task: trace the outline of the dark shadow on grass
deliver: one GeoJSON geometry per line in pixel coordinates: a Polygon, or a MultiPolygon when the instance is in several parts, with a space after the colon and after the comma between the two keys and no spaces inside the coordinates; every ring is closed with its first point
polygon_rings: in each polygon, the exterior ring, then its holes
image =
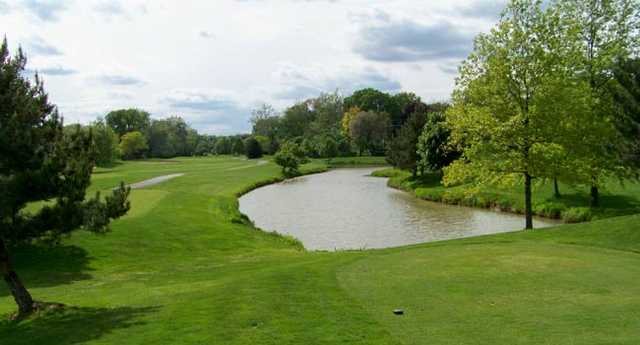
{"type": "MultiPolygon", "coordinates": [[[[91,275],[86,272],[90,270],[88,266],[90,258],[85,250],[79,247],[65,245],[61,246],[27,245],[13,248],[10,251],[16,272],[23,282],[28,288],[49,287],[68,284],[81,280],[91,279],[91,275]]],[[[0,297],[7,296],[9,292],[4,282],[0,282],[0,297]]]]}
{"type": "Polygon", "coordinates": [[[412,188],[424,188],[443,187],[441,182],[443,177],[441,173],[426,173],[423,175],[419,175],[415,177],[409,177],[407,180],[410,184],[412,188]]]}
{"type": "MultiPolygon", "coordinates": [[[[600,197],[600,206],[596,207],[591,210],[594,215],[600,218],[604,218],[635,214],[640,212],[640,198],[636,198],[629,195],[615,195],[603,193],[600,197]]],[[[587,193],[577,192],[576,193],[564,194],[559,199],[552,197],[546,200],[548,201],[559,202],[569,207],[589,207],[590,196],[587,193]]]]}
{"type": "Polygon", "coordinates": [[[78,344],[97,339],[116,330],[144,325],[143,316],[156,312],[160,309],[159,305],[149,307],[83,308],[68,307],[61,309],[43,311],[22,321],[11,321],[4,317],[0,324],[0,343],[4,345],[25,344],[34,345],[38,344],[57,345],[78,344]]]}

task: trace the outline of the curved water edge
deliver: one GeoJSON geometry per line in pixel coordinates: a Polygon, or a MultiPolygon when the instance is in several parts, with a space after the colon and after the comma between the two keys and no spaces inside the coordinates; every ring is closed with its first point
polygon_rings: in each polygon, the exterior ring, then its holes
{"type": "MultiPolygon", "coordinates": [[[[449,205],[417,199],[408,193],[387,187],[387,179],[369,176],[377,167],[361,168],[341,168],[318,174],[304,176],[257,188],[239,198],[240,211],[245,214],[261,229],[271,230],[298,238],[308,250],[328,250],[382,248],[520,230],[524,227],[524,216],[479,209],[449,205]]],[[[559,224],[552,220],[536,218],[533,225],[539,228],[559,224]]]]}

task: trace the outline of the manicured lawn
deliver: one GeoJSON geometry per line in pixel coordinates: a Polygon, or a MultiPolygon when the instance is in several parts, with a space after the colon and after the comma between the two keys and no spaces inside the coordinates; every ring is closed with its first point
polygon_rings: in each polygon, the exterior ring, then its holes
{"type": "MultiPolygon", "coordinates": [[[[236,194],[257,183],[278,177],[281,171],[272,163],[262,164],[237,157],[208,157],[125,163],[95,172],[92,190],[107,190],[123,180],[129,183],[176,172],[186,175],[149,188],[132,191],[132,209],[127,216],[113,223],[112,232],[103,237],[80,232],[63,241],[63,246],[51,248],[29,246],[14,250],[17,270],[37,300],[61,302],[70,307],[50,311],[22,322],[0,321],[0,344],[416,344],[635,344],[640,336],[640,286],[640,216],[628,216],[540,231],[515,233],[383,250],[328,253],[302,251],[295,241],[252,229],[238,213],[236,194]],[[405,316],[393,316],[392,309],[404,308],[405,316]]],[[[0,314],[8,314],[17,309],[4,285],[0,285],[0,314]]],[[[321,170],[326,162],[314,161],[304,169],[321,170]]]]}

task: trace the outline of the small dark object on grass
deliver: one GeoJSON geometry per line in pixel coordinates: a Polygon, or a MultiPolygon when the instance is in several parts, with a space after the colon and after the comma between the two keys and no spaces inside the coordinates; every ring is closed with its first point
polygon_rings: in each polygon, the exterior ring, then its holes
{"type": "Polygon", "coordinates": [[[392,312],[396,315],[404,315],[404,311],[401,309],[396,309],[392,312]]]}

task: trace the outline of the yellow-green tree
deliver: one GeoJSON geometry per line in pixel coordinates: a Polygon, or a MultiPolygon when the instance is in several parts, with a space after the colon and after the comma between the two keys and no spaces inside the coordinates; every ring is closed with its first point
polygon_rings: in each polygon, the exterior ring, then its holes
{"type": "Polygon", "coordinates": [[[570,72],[563,64],[564,45],[562,41],[566,35],[560,30],[559,16],[554,6],[543,10],[542,1],[526,0],[513,0],[507,6],[497,26],[488,33],[477,37],[473,51],[463,64],[453,96],[453,105],[447,112],[446,122],[451,131],[450,137],[453,145],[462,152],[462,157],[445,169],[444,183],[448,185],[465,182],[472,182],[478,185],[502,183],[522,183],[524,188],[526,228],[532,229],[532,180],[549,176],[549,162],[557,158],[557,151],[562,148],[554,139],[561,135],[562,126],[557,120],[562,117],[546,104],[557,104],[565,100],[565,90],[571,85],[570,72]]]}
{"type": "Polygon", "coordinates": [[[556,2],[565,31],[574,33],[564,41],[573,49],[567,56],[567,66],[571,67],[581,83],[586,85],[581,100],[579,119],[576,123],[579,135],[565,142],[566,147],[579,159],[575,177],[591,186],[591,206],[599,206],[599,187],[602,180],[610,176],[624,177],[630,173],[628,167],[620,156],[621,149],[618,144],[624,141],[613,125],[616,121],[616,102],[608,91],[608,84],[613,81],[616,62],[624,60],[638,52],[640,15],[640,3],[636,0],[563,0],[556,2]]]}

